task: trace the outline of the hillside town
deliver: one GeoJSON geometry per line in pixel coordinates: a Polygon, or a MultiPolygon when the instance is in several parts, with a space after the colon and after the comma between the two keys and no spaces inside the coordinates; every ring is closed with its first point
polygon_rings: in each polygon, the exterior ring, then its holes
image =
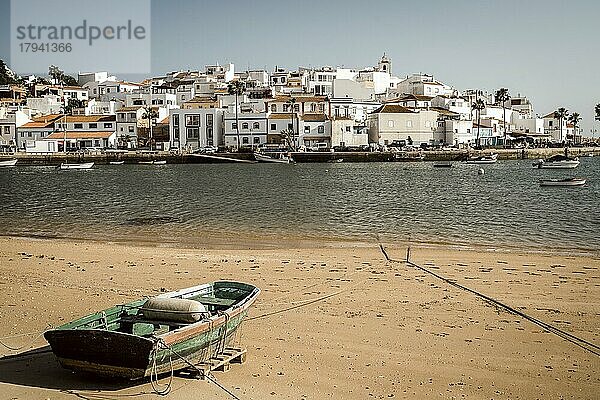
{"type": "Polygon", "coordinates": [[[69,151],[150,150],[178,152],[219,151],[251,151],[268,145],[298,151],[381,150],[387,148],[489,148],[538,147],[576,145],[583,142],[580,114],[564,109],[536,111],[526,96],[503,87],[492,92],[471,88],[457,88],[427,73],[395,76],[391,59],[384,53],[374,66],[358,69],[327,66],[290,70],[277,66],[271,71],[260,69],[237,71],[234,64],[208,65],[201,70],[178,71],[136,82],[122,80],[105,72],[83,72],[74,77],[66,75],[58,67],[50,66],[49,77],[18,77],[1,62],[4,84],[0,85],[0,151],[45,154],[69,151]]]}

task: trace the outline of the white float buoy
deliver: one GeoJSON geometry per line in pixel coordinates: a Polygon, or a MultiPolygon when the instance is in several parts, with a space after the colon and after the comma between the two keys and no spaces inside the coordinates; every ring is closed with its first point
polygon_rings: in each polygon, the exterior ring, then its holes
{"type": "Polygon", "coordinates": [[[483,168],[479,168],[478,173],[479,175],[483,175],[485,172],[483,168]]]}

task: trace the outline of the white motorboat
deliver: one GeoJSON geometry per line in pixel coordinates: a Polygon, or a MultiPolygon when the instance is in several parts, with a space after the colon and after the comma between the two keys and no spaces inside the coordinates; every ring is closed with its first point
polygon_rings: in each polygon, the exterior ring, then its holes
{"type": "Polygon", "coordinates": [[[433,167],[438,168],[451,168],[452,166],[452,162],[450,161],[438,161],[433,164],[433,167]]]}
{"type": "Polygon", "coordinates": [[[18,161],[17,159],[12,159],[8,160],[1,160],[0,163],[0,167],[11,167],[16,165],[18,161]]]}
{"type": "Polygon", "coordinates": [[[288,164],[292,162],[293,162],[292,158],[281,153],[280,152],[279,158],[269,156],[264,154],[254,152],[254,156],[256,160],[256,161],[261,162],[282,163],[284,163],[288,164]]]}
{"type": "Polygon", "coordinates": [[[565,179],[550,179],[540,180],[540,186],[582,186],[586,183],[586,179],[580,178],[569,178],[565,179]]]}
{"type": "Polygon", "coordinates": [[[109,165],[123,165],[124,163],[124,161],[122,160],[120,161],[111,161],[110,160],[109,165]]]}
{"type": "Polygon", "coordinates": [[[569,169],[576,168],[581,163],[577,157],[569,157],[562,155],[555,155],[551,157],[546,159],[540,159],[536,160],[533,164],[534,167],[546,169],[569,169]]]}
{"type": "Polygon", "coordinates": [[[153,160],[151,161],[141,161],[137,162],[140,164],[155,165],[163,165],[167,164],[167,161],[165,160],[153,160]]]}
{"type": "Polygon", "coordinates": [[[496,163],[498,157],[498,153],[493,153],[489,155],[482,155],[478,157],[472,158],[467,159],[466,162],[468,164],[491,164],[496,163]]]}
{"type": "Polygon", "coordinates": [[[87,170],[92,168],[94,164],[94,162],[89,162],[87,163],[61,163],[58,168],[58,169],[63,170],[87,170]]]}

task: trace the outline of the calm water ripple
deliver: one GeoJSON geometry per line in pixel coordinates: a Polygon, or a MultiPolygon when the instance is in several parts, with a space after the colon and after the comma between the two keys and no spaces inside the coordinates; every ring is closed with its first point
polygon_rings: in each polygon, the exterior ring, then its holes
{"type": "Polygon", "coordinates": [[[286,165],[272,164],[240,165],[236,164],[143,166],[139,165],[95,166],[91,171],[60,171],[46,167],[20,167],[0,169],[0,202],[2,209],[0,220],[0,235],[46,236],[107,240],[146,240],[193,245],[220,239],[233,244],[258,238],[287,238],[347,240],[374,240],[378,236],[387,241],[418,241],[448,244],[523,247],[540,250],[547,248],[591,252],[600,252],[598,205],[600,190],[600,157],[583,159],[577,170],[540,170],[532,168],[530,160],[500,162],[484,166],[485,175],[478,175],[479,166],[457,163],[450,169],[433,168],[431,163],[351,163],[286,165]],[[540,178],[584,176],[589,182],[582,188],[543,188],[537,183],[540,178]]]}

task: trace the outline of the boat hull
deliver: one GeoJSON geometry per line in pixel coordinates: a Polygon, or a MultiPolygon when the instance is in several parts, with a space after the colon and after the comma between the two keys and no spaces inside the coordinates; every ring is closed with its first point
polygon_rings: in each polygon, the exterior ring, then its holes
{"type": "Polygon", "coordinates": [[[280,158],[273,158],[269,156],[263,155],[258,153],[254,153],[254,158],[255,156],[256,161],[260,162],[279,163],[289,164],[292,160],[288,157],[280,158]]]}
{"type": "Polygon", "coordinates": [[[93,168],[94,162],[90,162],[88,163],[84,163],[72,164],[62,163],[59,167],[60,170],[84,170],[93,168]]]}
{"type": "Polygon", "coordinates": [[[16,165],[18,161],[17,159],[14,159],[10,160],[6,160],[0,161],[0,167],[11,167],[16,165]]]}
{"type": "Polygon", "coordinates": [[[582,186],[586,183],[586,179],[568,179],[566,180],[541,180],[540,182],[540,186],[582,186]]]}
{"type": "Polygon", "coordinates": [[[580,163],[580,161],[566,161],[568,162],[563,162],[549,163],[545,162],[538,165],[538,168],[547,169],[572,169],[578,167],[580,163]]]}

